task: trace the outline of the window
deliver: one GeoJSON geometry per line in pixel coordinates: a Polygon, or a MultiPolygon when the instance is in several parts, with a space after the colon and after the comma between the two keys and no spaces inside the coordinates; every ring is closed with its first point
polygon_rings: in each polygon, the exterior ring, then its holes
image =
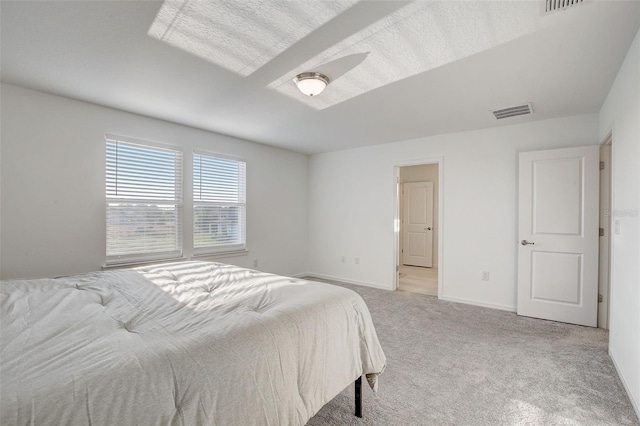
{"type": "Polygon", "coordinates": [[[193,192],[194,214],[193,228],[194,254],[202,254],[235,251],[246,249],[246,162],[240,160],[203,153],[194,152],[193,159],[193,192]]]}
{"type": "Polygon", "coordinates": [[[151,143],[107,135],[106,140],[106,240],[107,264],[113,264],[172,258],[182,256],[182,152],[173,148],[163,147],[151,143]]]}

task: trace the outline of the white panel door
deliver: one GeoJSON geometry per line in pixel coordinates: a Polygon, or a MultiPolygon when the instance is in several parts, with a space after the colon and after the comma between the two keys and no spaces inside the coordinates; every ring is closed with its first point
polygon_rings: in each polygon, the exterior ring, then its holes
{"type": "Polygon", "coordinates": [[[433,182],[413,182],[404,184],[404,209],[403,232],[403,264],[415,266],[432,267],[433,235],[433,182]]]}
{"type": "Polygon", "coordinates": [[[599,148],[595,146],[520,153],[519,164],[519,213],[518,294],[517,313],[521,315],[595,327],[597,323],[599,204],[599,148]]]}

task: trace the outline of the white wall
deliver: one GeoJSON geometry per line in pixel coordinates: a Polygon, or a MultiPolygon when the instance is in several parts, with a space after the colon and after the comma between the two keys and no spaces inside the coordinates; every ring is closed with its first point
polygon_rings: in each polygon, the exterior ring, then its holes
{"type": "MultiPolygon", "coordinates": [[[[433,225],[432,229],[433,255],[432,257],[433,267],[437,268],[438,264],[438,248],[439,218],[439,177],[438,164],[425,164],[421,165],[400,167],[400,183],[413,182],[433,182],[433,225]]],[[[401,200],[400,206],[401,218],[403,213],[403,203],[401,200]]],[[[400,235],[400,247],[402,247],[402,235],[400,235]]]]}
{"type": "MultiPolygon", "coordinates": [[[[209,132],[82,102],[3,84],[1,103],[1,228],[0,273],[1,279],[54,276],[98,270],[105,261],[105,132],[182,146],[185,151],[185,176],[190,176],[189,150],[198,149],[244,157],[247,162],[247,234],[248,256],[222,259],[224,262],[251,267],[254,259],[259,259],[259,269],[289,275],[307,271],[307,156],[209,132]]],[[[185,221],[190,221],[190,191],[185,196],[185,221]]],[[[190,256],[191,235],[185,235],[185,255],[190,256]]]]}
{"type": "Polygon", "coordinates": [[[627,389],[639,418],[640,416],[640,155],[640,32],[638,32],[625,60],[601,110],[599,132],[602,141],[611,130],[613,137],[613,177],[612,203],[615,222],[620,220],[620,235],[613,235],[611,271],[609,352],[627,389]]]}
{"type": "Polygon", "coordinates": [[[309,239],[310,271],[315,274],[391,289],[394,275],[394,232],[393,221],[394,165],[409,161],[443,157],[443,215],[441,223],[444,234],[441,276],[444,298],[500,308],[514,310],[516,302],[517,220],[517,152],[525,151],[598,144],[598,115],[592,114],[489,129],[437,136],[311,156],[309,162],[309,239]],[[489,271],[491,276],[489,283],[481,280],[481,271],[489,271]],[[341,256],[347,256],[347,263],[341,263],[341,256]],[[360,257],[360,264],[354,264],[354,257],[360,257]]]}

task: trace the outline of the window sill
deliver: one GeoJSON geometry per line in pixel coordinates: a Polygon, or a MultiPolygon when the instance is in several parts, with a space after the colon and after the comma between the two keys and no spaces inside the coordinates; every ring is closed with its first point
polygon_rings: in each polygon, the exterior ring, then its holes
{"type": "Polygon", "coordinates": [[[219,259],[224,258],[236,257],[241,256],[245,256],[249,254],[248,250],[244,249],[244,250],[231,251],[227,252],[211,253],[195,254],[190,258],[193,260],[219,259]]]}
{"type": "Polygon", "coordinates": [[[166,263],[179,262],[189,260],[185,257],[179,257],[177,258],[172,258],[152,260],[146,261],[132,262],[111,264],[103,265],[102,270],[122,269],[136,267],[158,264],[166,263]]]}
{"type": "Polygon", "coordinates": [[[168,263],[179,262],[189,260],[212,260],[242,256],[246,256],[250,253],[245,248],[244,250],[240,250],[225,252],[213,253],[195,254],[188,258],[184,257],[171,258],[152,260],[135,262],[131,262],[110,264],[106,264],[102,266],[102,270],[124,269],[129,268],[168,263]]]}

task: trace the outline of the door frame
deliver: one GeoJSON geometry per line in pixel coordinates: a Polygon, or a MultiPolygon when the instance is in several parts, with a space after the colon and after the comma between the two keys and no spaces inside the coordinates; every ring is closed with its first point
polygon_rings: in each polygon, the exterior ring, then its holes
{"type": "MultiPolygon", "coordinates": [[[[601,275],[599,273],[599,279],[598,286],[599,294],[603,295],[603,303],[598,303],[598,328],[609,329],[610,315],[611,286],[613,270],[612,266],[613,258],[613,241],[614,227],[612,210],[614,205],[613,179],[614,179],[614,154],[613,131],[609,131],[606,137],[600,142],[599,147],[601,153],[604,146],[609,146],[609,163],[605,165],[609,170],[609,184],[607,188],[600,187],[600,191],[608,190],[609,215],[605,213],[605,221],[608,222],[608,229],[604,236],[599,238],[605,238],[608,240],[607,251],[599,239],[599,257],[600,267],[602,264],[602,256],[604,255],[608,264],[608,268],[606,276],[606,282],[602,283],[600,279],[601,275]],[[602,319],[601,309],[605,309],[606,313],[602,319]]],[[[600,221],[602,222],[603,209],[600,209],[600,221]]],[[[600,161],[603,161],[601,156],[600,161]]]]}
{"type": "Polygon", "coordinates": [[[394,245],[392,267],[392,280],[393,286],[392,290],[397,290],[399,282],[400,255],[401,251],[400,242],[401,223],[400,210],[401,183],[400,182],[400,168],[410,166],[438,164],[438,222],[433,226],[437,226],[438,232],[438,248],[437,246],[438,258],[437,266],[438,272],[438,299],[442,298],[444,291],[443,269],[444,259],[444,214],[444,157],[432,157],[434,158],[419,159],[396,162],[393,166],[393,195],[394,217],[393,221],[394,239],[394,245]]]}

